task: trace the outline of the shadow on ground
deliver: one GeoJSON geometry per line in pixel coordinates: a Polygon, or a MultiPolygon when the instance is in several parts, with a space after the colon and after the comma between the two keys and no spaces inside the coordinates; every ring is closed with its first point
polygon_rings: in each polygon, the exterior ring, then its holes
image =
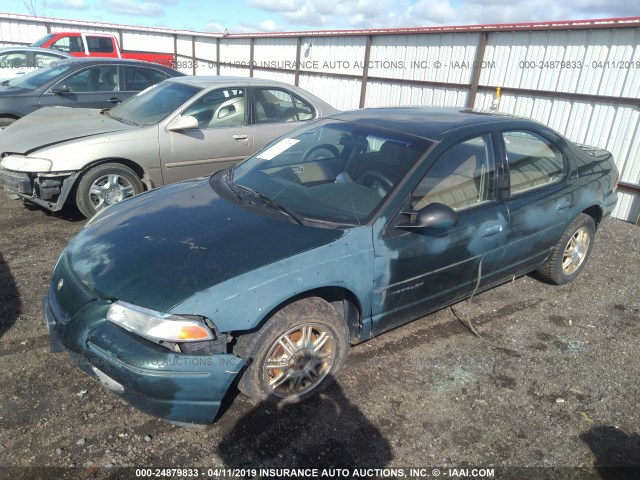
{"type": "Polygon", "coordinates": [[[640,435],[628,435],[623,431],[613,426],[597,426],[584,433],[580,437],[589,447],[596,458],[594,466],[603,480],[636,480],[640,478],[640,435]]]}
{"type": "Polygon", "coordinates": [[[0,338],[12,327],[20,314],[22,310],[22,305],[19,293],[13,276],[8,265],[0,253],[0,338]]]}
{"type": "Polygon", "coordinates": [[[393,458],[391,446],[381,433],[345,395],[339,385],[334,383],[324,392],[300,404],[280,406],[265,400],[242,416],[225,435],[219,445],[218,452],[225,465],[230,468],[338,468],[342,469],[365,468],[382,468],[389,464],[393,458]]]}

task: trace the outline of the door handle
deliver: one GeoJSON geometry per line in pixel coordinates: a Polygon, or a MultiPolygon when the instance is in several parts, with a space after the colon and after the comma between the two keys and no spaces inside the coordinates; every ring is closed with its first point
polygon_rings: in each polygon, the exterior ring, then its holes
{"type": "Polygon", "coordinates": [[[248,138],[248,134],[236,134],[231,137],[235,140],[244,140],[248,138]]]}
{"type": "Polygon", "coordinates": [[[560,201],[556,206],[556,210],[559,212],[561,212],[571,206],[570,202],[566,201],[560,201]]]}
{"type": "Polygon", "coordinates": [[[114,104],[121,103],[123,100],[117,97],[113,97],[108,100],[109,102],[114,104]]]}
{"type": "Polygon", "coordinates": [[[496,226],[485,229],[482,233],[482,237],[490,237],[502,232],[503,228],[502,225],[496,225],[496,226]]]}

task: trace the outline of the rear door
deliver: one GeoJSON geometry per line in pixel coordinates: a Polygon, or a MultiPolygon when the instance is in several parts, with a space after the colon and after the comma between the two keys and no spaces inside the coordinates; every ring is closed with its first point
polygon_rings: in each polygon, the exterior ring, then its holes
{"type": "Polygon", "coordinates": [[[119,58],[120,54],[115,44],[115,40],[112,36],[96,35],[91,35],[83,34],[83,38],[90,56],[119,58]]]}
{"type": "Polygon", "coordinates": [[[316,117],[316,112],[312,105],[290,91],[283,88],[265,87],[252,87],[252,94],[253,101],[252,118],[255,150],[259,150],[276,138],[316,117]]]}
{"type": "Polygon", "coordinates": [[[574,193],[565,191],[565,180],[568,174],[568,161],[550,136],[545,136],[540,132],[523,129],[515,129],[501,133],[503,159],[506,164],[505,176],[509,185],[509,196],[506,204],[509,212],[510,224],[503,274],[509,276],[530,271],[541,265],[548,256],[567,226],[574,201],[574,193]]]}
{"type": "Polygon", "coordinates": [[[51,106],[61,106],[91,108],[109,108],[125,100],[125,94],[120,88],[120,70],[117,65],[109,64],[89,66],[75,71],[55,84],[41,95],[39,102],[40,107],[51,106]]]}
{"type": "Polygon", "coordinates": [[[123,91],[124,89],[125,98],[129,98],[136,95],[143,90],[160,82],[170,77],[169,75],[155,68],[141,65],[126,65],[122,67],[124,84],[123,91]]]}

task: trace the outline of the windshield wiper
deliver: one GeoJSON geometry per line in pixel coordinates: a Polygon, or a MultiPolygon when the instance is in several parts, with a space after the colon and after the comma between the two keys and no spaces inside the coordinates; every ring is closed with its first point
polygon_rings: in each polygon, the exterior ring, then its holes
{"type": "Polygon", "coordinates": [[[247,192],[261,200],[262,200],[263,204],[268,206],[283,213],[301,225],[303,224],[303,218],[301,215],[294,211],[281,205],[281,204],[257,191],[249,187],[233,183],[231,184],[247,192]]]}
{"type": "Polygon", "coordinates": [[[4,86],[8,86],[10,81],[10,79],[8,79],[3,81],[2,81],[0,85],[4,86]]]}

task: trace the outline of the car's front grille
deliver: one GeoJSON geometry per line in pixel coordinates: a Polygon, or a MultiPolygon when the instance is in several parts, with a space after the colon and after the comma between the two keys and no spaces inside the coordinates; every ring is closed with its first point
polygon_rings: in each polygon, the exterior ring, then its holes
{"type": "Polygon", "coordinates": [[[96,298],[84,286],[75,276],[69,266],[66,254],[63,254],[56,267],[52,276],[50,294],[54,297],[51,303],[56,315],[62,315],[58,319],[63,323],[74,317],[85,305],[96,298]]]}

